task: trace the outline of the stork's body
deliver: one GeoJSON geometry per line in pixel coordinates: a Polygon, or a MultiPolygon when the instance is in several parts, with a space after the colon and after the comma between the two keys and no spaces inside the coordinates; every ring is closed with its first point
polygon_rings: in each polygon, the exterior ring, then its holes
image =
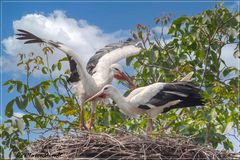
{"type": "Polygon", "coordinates": [[[116,88],[111,85],[107,85],[99,92],[88,100],[93,100],[100,96],[108,96],[114,100],[117,104],[120,109],[120,111],[127,115],[135,118],[141,115],[146,115],[149,119],[147,131],[147,134],[150,135],[152,131],[152,119],[156,118],[160,113],[164,113],[172,109],[179,108],[194,106],[202,105],[203,103],[202,98],[200,94],[200,90],[193,85],[192,83],[188,82],[175,82],[171,83],[155,83],[151,85],[143,87],[138,88],[132,91],[127,97],[123,97],[116,88]]]}
{"type": "MultiPolygon", "coordinates": [[[[81,60],[79,55],[75,53],[69,48],[65,45],[59,42],[48,41],[38,37],[27,31],[23,30],[18,30],[19,32],[17,39],[23,40],[27,40],[24,44],[33,43],[46,43],[51,45],[65,53],[67,55],[70,65],[71,74],[68,80],[73,86],[73,91],[78,98],[80,102],[80,129],[82,129],[83,115],[82,117],[83,110],[82,108],[84,103],[87,99],[95,94],[99,91],[106,85],[111,83],[113,78],[115,77],[120,80],[124,80],[128,81],[130,85],[134,85],[123,71],[122,67],[118,64],[115,64],[120,60],[125,58],[137,54],[141,50],[141,46],[139,45],[137,40],[132,39],[128,39],[127,41],[120,43],[110,44],[101,49],[93,56],[91,58],[88,62],[86,68],[82,66],[81,60]]],[[[91,104],[91,113],[90,122],[88,128],[91,129],[92,118],[96,107],[96,103],[99,99],[95,99],[91,104]]]]}

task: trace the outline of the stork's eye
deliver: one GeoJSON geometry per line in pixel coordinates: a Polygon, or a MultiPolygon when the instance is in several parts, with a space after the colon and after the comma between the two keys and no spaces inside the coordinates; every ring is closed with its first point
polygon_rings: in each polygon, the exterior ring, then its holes
{"type": "Polygon", "coordinates": [[[107,90],[108,88],[109,87],[105,87],[104,90],[107,90]]]}
{"type": "Polygon", "coordinates": [[[114,68],[115,70],[120,71],[118,68],[114,68]]]}

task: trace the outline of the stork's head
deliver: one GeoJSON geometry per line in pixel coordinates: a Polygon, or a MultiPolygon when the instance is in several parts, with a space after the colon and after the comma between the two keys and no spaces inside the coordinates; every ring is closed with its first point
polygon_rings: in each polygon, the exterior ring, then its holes
{"type": "Polygon", "coordinates": [[[112,64],[110,67],[110,68],[112,71],[114,75],[114,79],[115,78],[119,80],[124,80],[122,74],[126,74],[125,73],[122,67],[122,66],[116,63],[117,64],[112,64]]]}
{"type": "Polygon", "coordinates": [[[107,96],[111,95],[115,90],[114,86],[112,85],[106,85],[102,88],[101,92],[105,94],[107,96]]]}
{"type": "Polygon", "coordinates": [[[111,85],[105,85],[100,91],[93,96],[86,100],[86,102],[94,100],[97,98],[105,98],[113,94],[113,93],[116,89],[111,85]]]}

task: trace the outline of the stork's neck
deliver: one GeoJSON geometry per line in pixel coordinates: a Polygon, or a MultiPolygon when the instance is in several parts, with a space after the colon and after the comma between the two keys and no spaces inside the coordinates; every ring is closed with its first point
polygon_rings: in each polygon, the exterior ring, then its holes
{"type": "Polygon", "coordinates": [[[129,109],[131,106],[129,105],[131,105],[127,99],[123,96],[122,95],[117,89],[113,88],[112,92],[113,93],[109,95],[117,104],[119,108],[123,110],[125,109],[129,109]]]}

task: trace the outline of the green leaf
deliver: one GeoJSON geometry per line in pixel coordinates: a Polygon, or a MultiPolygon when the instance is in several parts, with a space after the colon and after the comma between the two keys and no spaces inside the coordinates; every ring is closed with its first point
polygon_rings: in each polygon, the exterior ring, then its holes
{"type": "MultiPolygon", "coordinates": [[[[3,159],[4,159],[4,155],[5,149],[2,144],[1,146],[0,144],[0,158],[3,159]]],[[[2,137],[3,139],[3,136],[2,137]]]]}
{"type": "MultiPolygon", "coordinates": [[[[175,26],[174,25],[175,29],[179,30],[181,25],[187,21],[188,20],[190,19],[186,16],[183,16],[179,18],[174,21],[173,23],[175,26]]],[[[170,31],[169,30],[169,32],[170,32],[170,31]]]]}
{"type": "Polygon", "coordinates": [[[63,73],[66,74],[70,74],[72,72],[68,69],[63,73]]]}
{"type": "Polygon", "coordinates": [[[59,97],[54,97],[54,101],[57,105],[59,103],[60,99],[59,97]]]}
{"type": "Polygon", "coordinates": [[[49,52],[53,54],[53,50],[49,47],[45,47],[42,49],[45,55],[46,54],[49,52]]]}
{"type": "Polygon", "coordinates": [[[137,60],[135,63],[134,61],[133,68],[136,69],[137,69],[139,65],[139,62],[137,60]]]}
{"type": "Polygon", "coordinates": [[[32,115],[28,114],[26,115],[25,116],[24,114],[23,119],[25,122],[31,120],[31,121],[35,121],[35,119],[32,115]]]}
{"type": "Polygon", "coordinates": [[[41,103],[37,97],[34,98],[34,103],[35,103],[34,107],[37,109],[38,113],[43,115],[44,113],[43,107],[41,103]]]}
{"type": "Polygon", "coordinates": [[[42,67],[42,72],[43,74],[47,74],[48,68],[46,67],[42,67]]]}
{"type": "Polygon", "coordinates": [[[223,72],[223,76],[226,77],[228,74],[229,76],[229,73],[233,71],[237,71],[238,70],[234,67],[230,67],[226,68],[223,72]]]}
{"type": "Polygon", "coordinates": [[[235,51],[234,53],[234,57],[237,58],[239,58],[240,60],[240,52],[239,51],[235,51]]]}
{"type": "Polygon", "coordinates": [[[65,61],[69,61],[68,57],[65,57],[61,59],[60,58],[59,62],[65,61]]]}
{"type": "Polygon", "coordinates": [[[61,77],[60,75],[59,82],[60,84],[64,86],[67,86],[67,82],[62,75],[61,77]]]}
{"type": "Polygon", "coordinates": [[[44,101],[45,106],[49,109],[50,108],[52,108],[54,104],[52,99],[49,98],[51,97],[46,97],[44,101]]]}
{"type": "Polygon", "coordinates": [[[56,64],[53,64],[51,68],[53,72],[55,70],[56,66],[56,64]]]}
{"type": "Polygon", "coordinates": [[[13,80],[9,80],[7,81],[2,85],[5,86],[10,84],[13,84],[11,83],[12,81],[13,80]]]}
{"type": "Polygon", "coordinates": [[[233,145],[231,141],[227,139],[225,139],[227,140],[223,142],[224,148],[227,150],[231,149],[232,151],[233,149],[233,145]]]}
{"type": "Polygon", "coordinates": [[[18,97],[15,99],[17,105],[19,109],[23,110],[27,107],[28,103],[28,97],[26,95],[22,95],[24,96],[18,97]]]}
{"type": "Polygon", "coordinates": [[[46,90],[48,90],[50,86],[50,81],[48,80],[46,81],[41,82],[42,87],[46,90]]]}
{"type": "Polygon", "coordinates": [[[139,39],[143,39],[142,32],[143,31],[139,31],[138,34],[139,39]]]}
{"type": "Polygon", "coordinates": [[[208,23],[212,22],[211,21],[211,18],[208,16],[210,15],[204,14],[203,18],[203,22],[202,20],[203,24],[208,23]]]}
{"type": "Polygon", "coordinates": [[[14,86],[12,84],[8,89],[8,93],[12,93],[13,91],[14,86]]]}
{"type": "Polygon", "coordinates": [[[174,24],[172,24],[169,29],[168,34],[174,34],[176,30],[175,31],[176,25],[174,24]]]}
{"type": "Polygon", "coordinates": [[[155,19],[155,23],[158,24],[161,20],[162,19],[158,17],[156,18],[155,19]]]}
{"type": "Polygon", "coordinates": [[[126,58],[126,65],[129,66],[132,61],[134,57],[133,56],[131,57],[126,58]]]}
{"type": "Polygon", "coordinates": [[[7,117],[11,117],[13,114],[13,110],[14,100],[11,100],[7,105],[5,110],[5,114],[7,117]]]}
{"type": "Polygon", "coordinates": [[[58,70],[61,70],[62,66],[61,62],[58,62],[57,64],[58,70]]]}
{"type": "Polygon", "coordinates": [[[23,85],[21,81],[17,82],[17,91],[20,93],[22,93],[22,89],[23,85]]]}

